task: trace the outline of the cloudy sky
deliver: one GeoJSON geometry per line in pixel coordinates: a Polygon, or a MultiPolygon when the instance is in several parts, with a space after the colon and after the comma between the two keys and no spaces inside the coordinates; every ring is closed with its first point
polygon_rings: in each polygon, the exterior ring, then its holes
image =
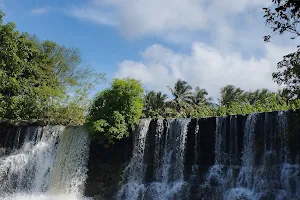
{"type": "Polygon", "coordinates": [[[276,63],[281,60],[283,55],[295,51],[297,43],[283,36],[276,36],[271,43],[264,43],[263,36],[271,32],[265,25],[262,8],[271,5],[271,0],[132,0],[70,0],[66,1],[52,0],[0,0],[0,7],[6,14],[5,22],[12,21],[16,23],[19,30],[35,34],[42,39],[49,39],[70,47],[78,47],[81,51],[85,62],[90,64],[96,71],[107,73],[108,80],[117,77],[133,77],[141,80],[146,88],[168,92],[167,85],[173,85],[178,78],[188,81],[191,85],[206,88],[211,96],[217,97],[221,87],[230,84],[249,90],[261,88],[278,89],[271,76],[272,72],[276,71],[276,63]]]}

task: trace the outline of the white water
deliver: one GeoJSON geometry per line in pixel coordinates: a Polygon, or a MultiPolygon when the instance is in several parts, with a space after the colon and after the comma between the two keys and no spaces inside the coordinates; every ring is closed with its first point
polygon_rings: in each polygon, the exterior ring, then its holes
{"type": "Polygon", "coordinates": [[[134,136],[134,144],[133,155],[130,163],[125,170],[124,175],[124,179],[127,179],[127,183],[122,186],[121,191],[118,195],[117,199],[121,199],[122,195],[124,195],[130,199],[135,200],[133,199],[138,199],[139,193],[144,191],[146,189],[145,188],[142,182],[145,171],[145,167],[143,164],[143,159],[145,148],[146,137],[149,126],[151,119],[146,119],[148,120],[140,120],[139,124],[139,128],[134,136]]]}
{"type": "Polygon", "coordinates": [[[116,196],[117,200],[236,200],[299,200],[300,194],[300,164],[292,160],[291,154],[297,152],[290,152],[288,125],[287,112],[276,112],[272,113],[256,113],[246,117],[240,116],[218,117],[216,123],[215,134],[210,124],[207,128],[204,123],[209,121],[198,121],[189,127],[190,120],[186,119],[166,120],[168,121],[159,120],[155,121],[145,120],[140,121],[139,129],[136,134],[132,159],[124,172],[124,179],[116,196]],[[206,150],[211,151],[210,144],[214,144],[214,152],[215,158],[214,163],[203,159],[206,150]],[[214,141],[208,134],[204,134],[203,130],[215,135],[214,141]]]}
{"type": "Polygon", "coordinates": [[[31,127],[18,130],[17,135],[14,142],[19,144],[20,134],[25,134],[24,142],[20,149],[14,147],[10,154],[0,157],[0,200],[60,200],[64,199],[73,200],[85,199],[81,196],[86,176],[86,165],[88,157],[89,140],[85,131],[81,128],[66,128],[62,126],[47,126],[43,127],[31,127]]]}
{"type": "MultiPolygon", "coordinates": [[[[260,118],[264,114],[264,121],[262,135],[258,136],[258,127],[256,127],[258,120],[258,114],[249,115],[246,120],[243,147],[243,154],[241,158],[241,166],[237,178],[228,172],[225,176],[223,170],[218,179],[221,180],[228,180],[232,181],[236,179],[236,184],[228,185],[223,185],[221,190],[223,194],[223,199],[227,200],[238,200],[242,199],[249,200],[258,200],[262,199],[273,200],[278,200],[297,199],[300,195],[300,172],[298,164],[290,164],[288,160],[288,154],[289,152],[287,144],[287,118],[285,112],[278,112],[277,116],[273,116],[269,113],[260,114],[260,118]],[[256,146],[258,143],[257,139],[261,139],[260,144],[262,149],[258,150],[256,146]],[[255,161],[256,154],[261,155],[261,158],[255,161]]],[[[228,171],[230,171],[231,167],[230,165],[228,171]]],[[[224,132],[224,129],[219,131],[224,132]]],[[[209,176],[212,175],[210,171],[209,176]]]]}
{"type": "Polygon", "coordinates": [[[243,151],[243,155],[241,159],[242,161],[242,166],[240,170],[237,182],[237,186],[240,187],[251,187],[253,183],[253,179],[252,176],[254,172],[254,161],[255,143],[254,145],[255,137],[255,127],[257,116],[256,114],[249,116],[246,121],[244,138],[243,145],[244,147],[243,151]]]}
{"type": "Polygon", "coordinates": [[[141,120],[139,125],[140,129],[136,134],[135,147],[134,145],[133,157],[124,174],[124,183],[117,195],[117,199],[133,200],[140,199],[152,199],[154,200],[159,199],[163,200],[172,199],[178,199],[178,195],[180,195],[180,191],[184,188],[185,183],[183,179],[185,142],[187,131],[187,126],[191,120],[188,119],[178,119],[174,120],[168,120],[168,127],[166,133],[163,133],[163,120],[158,120],[155,133],[149,133],[148,131],[150,120],[141,120]],[[145,145],[147,134],[155,134],[154,140],[155,146],[154,152],[152,152],[154,155],[153,172],[154,170],[154,181],[149,184],[145,184],[144,178],[145,178],[146,167],[147,167],[144,159],[145,145]]]}

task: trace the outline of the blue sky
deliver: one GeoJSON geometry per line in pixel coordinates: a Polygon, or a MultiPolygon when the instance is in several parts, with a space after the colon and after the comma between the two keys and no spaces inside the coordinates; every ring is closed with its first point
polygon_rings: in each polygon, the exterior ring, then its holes
{"type": "Polygon", "coordinates": [[[63,1],[53,0],[0,0],[0,8],[7,14],[5,21],[12,21],[16,23],[19,30],[35,34],[41,39],[49,39],[70,47],[76,47],[80,49],[85,62],[90,64],[97,71],[106,73],[109,80],[114,77],[133,77],[141,80],[146,88],[167,92],[167,85],[172,85],[179,78],[187,80],[191,85],[206,88],[211,96],[217,97],[221,87],[229,84],[233,84],[247,90],[251,89],[266,88],[277,90],[277,85],[271,80],[271,73],[276,71],[276,63],[281,60],[282,56],[296,50],[296,41],[290,41],[287,37],[278,36],[269,44],[264,43],[262,37],[271,31],[264,24],[262,8],[271,5],[271,0],[163,0],[88,0],[84,1],[74,0],[63,1]]]}

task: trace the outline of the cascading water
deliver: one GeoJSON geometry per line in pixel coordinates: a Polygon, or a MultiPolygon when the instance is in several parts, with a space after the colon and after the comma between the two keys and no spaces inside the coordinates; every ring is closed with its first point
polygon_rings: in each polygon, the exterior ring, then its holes
{"type": "Polygon", "coordinates": [[[245,128],[245,132],[243,144],[244,148],[243,151],[243,155],[241,159],[242,161],[241,167],[237,180],[237,186],[249,188],[253,185],[252,180],[253,182],[253,176],[252,178],[255,158],[255,143],[254,145],[255,137],[255,126],[254,128],[257,116],[256,114],[252,115],[251,115],[247,118],[245,128]]]}
{"type": "Polygon", "coordinates": [[[88,134],[85,135],[84,128],[80,127],[66,129],[61,138],[61,142],[59,143],[58,150],[56,157],[56,161],[53,169],[52,176],[50,181],[49,193],[69,193],[79,195],[83,193],[87,170],[86,164],[88,160],[89,147],[89,143],[88,134]]]}
{"type": "Polygon", "coordinates": [[[42,127],[36,127],[18,128],[14,137],[12,140],[12,133],[8,133],[6,142],[7,146],[4,145],[2,157],[0,157],[0,200],[41,200],[64,199],[82,199],[81,194],[86,176],[86,165],[88,157],[89,141],[87,134],[82,128],[66,128],[63,126],[46,126],[42,127]]]}
{"type": "MultiPolygon", "coordinates": [[[[299,164],[290,164],[288,160],[287,129],[287,121],[286,112],[279,112],[277,113],[266,113],[249,115],[246,120],[243,139],[243,150],[241,158],[241,163],[238,173],[227,173],[233,171],[234,166],[230,164],[226,166],[226,170],[219,170],[219,181],[221,184],[217,191],[219,199],[238,200],[256,200],[265,199],[269,200],[298,199],[300,187],[299,186],[300,177],[299,164]],[[224,182],[230,182],[230,184],[224,184],[224,182]]],[[[226,132],[226,128],[221,130],[217,130],[216,135],[226,132]]],[[[220,145],[216,140],[216,149],[220,149],[220,145]]],[[[212,176],[212,171],[208,172],[208,177],[212,176]]],[[[217,126],[221,126],[220,121],[217,121],[217,126]]],[[[218,164],[217,154],[215,163],[218,164]]],[[[223,150],[220,154],[220,155],[225,154],[223,150]]],[[[215,165],[211,168],[214,169],[215,165]]]]}
{"type": "Polygon", "coordinates": [[[294,137],[298,137],[299,133],[289,133],[287,112],[273,112],[271,113],[258,113],[246,116],[233,116],[194,120],[185,119],[165,120],[141,120],[135,139],[133,156],[124,173],[120,188],[116,196],[117,200],[152,200],[156,199],[169,200],[194,200],[198,199],[207,200],[290,200],[300,199],[300,168],[298,151],[299,145],[294,137]],[[213,126],[212,120],[214,120],[215,126],[213,126]]]}
{"type": "Polygon", "coordinates": [[[153,130],[151,130],[150,119],[140,121],[140,129],[136,134],[135,144],[133,152],[133,157],[124,174],[124,183],[117,195],[117,199],[135,200],[136,199],[163,199],[176,199],[180,198],[181,192],[184,188],[184,162],[185,143],[187,131],[187,127],[190,120],[184,119],[169,120],[167,121],[159,120],[154,124],[155,126],[153,130]]]}

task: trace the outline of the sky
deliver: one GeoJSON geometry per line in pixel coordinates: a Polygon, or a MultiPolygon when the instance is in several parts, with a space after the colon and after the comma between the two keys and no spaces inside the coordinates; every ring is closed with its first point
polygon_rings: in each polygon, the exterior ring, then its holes
{"type": "Polygon", "coordinates": [[[172,86],[179,79],[187,80],[191,85],[207,89],[210,96],[218,98],[221,87],[231,84],[246,90],[265,88],[275,91],[279,88],[272,78],[272,72],[276,72],[276,63],[282,60],[283,55],[296,51],[297,41],[291,40],[286,36],[277,36],[268,43],[263,42],[263,36],[271,33],[271,29],[265,26],[263,7],[272,5],[272,0],[132,0],[70,0],[66,1],[56,0],[0,0],[0,9],[6,13],[5,22],[15,22],[18,30],[36,35],[43,40],[52,40],[65,46],[79,48],[85,63],[89,64],[95,71],[106,73],[108,81],[116,77],[120,78],[131,77],[141,80],[146,90],[155,90],[168,93],[168,86],[172,86]]]}

